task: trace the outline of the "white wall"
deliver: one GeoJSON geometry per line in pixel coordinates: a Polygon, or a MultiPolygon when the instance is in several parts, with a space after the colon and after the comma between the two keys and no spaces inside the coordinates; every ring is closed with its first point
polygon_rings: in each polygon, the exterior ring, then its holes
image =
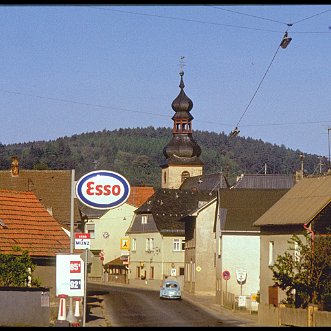
{"type": "Polygon", "coordinates": [[[105,254],[104,259],[104,263],[106,263],[113,260],[121,255],[120,240],[122,237],[126,237],[125,234],[131,223],[136,207],[130,205],[126,203],[116,208],[111,209],[98,220],[94,220],[95,228],[95,238],[91,240],[91,250],[103,250],[105,254]],[[107,238],[103,237],[103,232],[109,232],[109,237],[107,238]]]}
{"type": "Polygon", "coordinates": [[[259,291],[260,285],[259,272],[260,274],[260,239],[258,235],[228,235],[223,233],[222,240],[222,272],[227,269],[230,273],[230,278],[227,282],[222,278],[222,288],[224,292],[227,285],[227,292],[233,293],[236,295],[241,295],[241,288],[236,279],[236,269],[243,269],[247,271],[247,276],[245,284],[242,285],[242,295],[250,295],[259,291]]]}

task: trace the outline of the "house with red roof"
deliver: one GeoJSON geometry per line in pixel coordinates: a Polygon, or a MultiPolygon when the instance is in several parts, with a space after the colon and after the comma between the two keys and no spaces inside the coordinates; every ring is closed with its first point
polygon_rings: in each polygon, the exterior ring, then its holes
{"type": "Polygon", "coordinates": [[[56,264],[56,254],[62,253],[66,254],[70,254],[70,239],[63,229],[60,223],[45,209],[37,196],[32,191],[24,191],[4,190],[0,189],[0,252],[3,254],[19,254],[12,248],[18,246],[23,250],[28,250],[33,262],[36,266],[33,276],[39,278],[42,286],[50,288],[51,297],[55,294],[56,274],[55,270],[56,264]]]}
{"type": "Polygon", "coordinates": [[[93,280],[107,279],[116,281],[125,277],[119,276],[123,271],[125,276],[127,270],[123,261],[128,257],[123,255],[130,252],[121,250],[121,239],[126,238],[128,229],[134,216],[134,211],[144,203],[149,198],[154,194],[154,187],[136,187],[134,186],[130,188],[130,193],[129,197],[125,203],[115,208],[107,210],[99,210],[91,208],[81,204],[80,209],[82,220],[85,224],[84,233],[90,233],[91,241],[90,251],[92,254],[90,257],[91,264],[88,270],[88,279],[93,280]]]}

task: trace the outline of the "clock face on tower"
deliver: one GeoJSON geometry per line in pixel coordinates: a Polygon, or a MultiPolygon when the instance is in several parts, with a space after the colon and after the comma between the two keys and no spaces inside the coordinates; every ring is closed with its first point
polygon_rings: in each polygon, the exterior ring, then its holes
{"type": "Polygon", "coordinates": [[[103,236],[106,240],[109,236],[109,233],[107,232],[103,232],[103,236]]]}

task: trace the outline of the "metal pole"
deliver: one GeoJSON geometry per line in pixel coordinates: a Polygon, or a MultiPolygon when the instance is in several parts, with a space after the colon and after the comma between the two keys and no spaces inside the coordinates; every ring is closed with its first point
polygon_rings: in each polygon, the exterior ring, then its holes
{"type": "MultiPolygon", "coordinates": [[[[75,169],[71,169],[71,186],[70,207],[70,254],[74,254],[74,205],[75,185],[75,169]]],[[[69,308],[67,316],[67,322],[68,320],[70,324],[71,323],[77,322],[77,318],[74,316],[73,311],[73,299],[70,295],[69,300],[69,308]]]]}
{"type": "Polygon", "coordinates": [[[83,327],[85,327],[86,319],[86,309],[87,285],[87,272],[88,254],[88,249],[85,249],[84,269],[84,293],[83,310],[83,327]]]}

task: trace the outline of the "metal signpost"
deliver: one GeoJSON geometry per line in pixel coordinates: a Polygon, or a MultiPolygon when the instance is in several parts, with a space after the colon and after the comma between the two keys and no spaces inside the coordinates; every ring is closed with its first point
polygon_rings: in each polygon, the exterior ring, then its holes
{"type": "Polygon", "coordinates": [[[226,282],[226,287],[225,291],[227,294],[227,282],[230,278],[230,272],[228,270],[224,270],[222,274],[223,278],[226,282]]]}
{"type": "Polygon", "coordinates": [[[87,275],[88,255],[88,251],[90,248],[90,234],[88,233],[75,233],[75,249],[84,249],[85,253],[84,262],[84,281],[85,287],[84,285],[83,300],[83,318],[82,316],[83,327],[85,326],[86,322],[86,310],[87,290],[87,275]]]}

